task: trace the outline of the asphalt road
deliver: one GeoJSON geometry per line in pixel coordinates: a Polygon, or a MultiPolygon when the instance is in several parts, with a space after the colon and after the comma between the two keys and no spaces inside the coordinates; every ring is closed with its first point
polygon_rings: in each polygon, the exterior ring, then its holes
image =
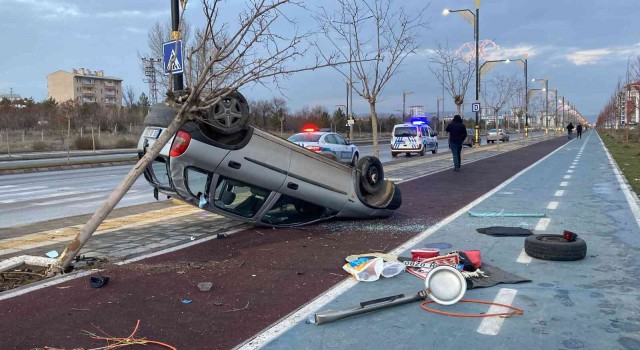
{"type": "MultiPolygon", "coordinates": [[[[99,329],[114,336],[129,336],[137,320],[141,321],[137,335],[185,349],[230,349],[247,340],[240,349],[407,349],[431,348],[450,349],[640,349],[640,303],[639,264],[640,238],[639,209],[594,131],[588,133],[583,140],[553,140],[463,165],[460,174],[447,169],[430,175],[410,177],[414,169],[393,176],[402,177],[403,205],[391,219],[366,221],[335,221],[302,228],[280,229],[249,228],[225,238],[191,242],[182,247],[121,266],[108,266],[101,273],[112,278],[108,286],[98,290],[88,287],[87,277],[62,280],[57,284],[0,301],[0,326],[5,332],[2,345],[9,350],[48,346],[71,348],[100,346],[80,331],[99,329]],[[316,311],[355,305],[364,300],[418,291],[425,283],[410,273],[369,283],[354,283],[341,268],[346,255],[376,251],[392,252],[408,257],[408,249],[433,244],[446,245],[445,251],[456,249],[480,249],[483,262],[528,279],[532,282],[466,290],[465,298],[514,305],[525,312],[508,318],[449,317],[426,312],[415,302],[323,325],[308,324],[304,320],[316,311]],[[578,233],[588,244],[587,256],[583,260],[568,262],[533,259],[523,252],[523,237],[492,237],[476,233],[475,228],[490,226],[528,226],[538,233],[560,233],[564,228],[578,233]],[[470,217],[468,210],[483,212],[544,212],[544,218],[470,217]],[[194,284],[207,280],[214,281],[214,289],[208,293],[199,292],[194,284]],[[445,200],[447,205],[433,206],[433,197],[445,200]]],[[[147,240],[143,233],[163,232],[206,232],[211,223],[197,215],[122,231],[123,235],[147,240]]],[[[459,303],[441,307],[448,311],[478,315],[493,312],[487,305],[459,303]]]]}
{"type": "MultiPolygon", "coordinates": [[[[112,191],[131,169],[130,165],[105,167],[58,171],[40,172],[0,176],[0,228],[4,228],[71,216],[80,215],[94,212],[104,201],[112,191]]],[[[145,179],[141,177],[135,183],[118,205],[117,208],[147,203],[154,201],[152,189],[145,179]]]]}

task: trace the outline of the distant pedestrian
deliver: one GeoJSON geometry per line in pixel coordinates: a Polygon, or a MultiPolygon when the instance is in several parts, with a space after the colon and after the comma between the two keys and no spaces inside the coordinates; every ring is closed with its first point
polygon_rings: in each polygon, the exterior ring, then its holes
{"type": "Polygon", "coordinates": [[[460,115],[455,115],[452,122],[447,125],[446,130],[449,134],[449,147],[453,155],[454,171],[458,172],[461,166],[461,154],[463,143],[467,136],[468,135],[464,124],[460,115]]]}
{"type": "Polygon", "coordinates": [[[574,128],[573,124],[570,122],[567,126],[566,128],[568,132],[568,139],[571,140],[572,138],[572,132],[574,128]]]}
{"type": "Polygon", "coordinates": [[[582,133],[583,128],[581,124],[580,123],[576,126],[577,136],[575,136],[579,139],[581,139],[582,133]]]}

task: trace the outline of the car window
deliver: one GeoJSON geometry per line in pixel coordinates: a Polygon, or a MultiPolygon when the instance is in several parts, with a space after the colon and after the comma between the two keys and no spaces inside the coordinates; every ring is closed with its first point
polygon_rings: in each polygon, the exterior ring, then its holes
{"type": "Polygon", "coordinates": [[[335,215],[337,212],[331,210],[315,204],[299,199],[282,194],[275,204],[266,212],[261,221],[266,224],[275,225],[280,225],[301,224],[311,222],[328,216],[335,215]]]}
{"type": "Polygon", "coordinates": [[[342,136],[337,134],[333,134],[333,135],[335,138],[338,144],[342,145],[346,145],[347,144],[343,137],[342,136]]]}
{"type": "Polygon", "coordinates": [[[326,134],[328,135],[325,135],[324,140],[326,143],[333,144],[337,144],[337,140],[335,139],[334,135],[330,134],[326,134]]]}
{"type": "Polygon", "coordinates": [[[289,141],[294,142],[317,142],[320,138],[321,134],[303,133],[298,133],[300,134],[295,134],[288,138],[289,141]]]}
{"type": "Polygon", "coordinates": [[[396,127],[394,130],[394,136],[397,137],[413,137],[417,136],[417,128],[408,126],[406,127],[396,127]]]}
{"type": "Polygon", "coordinates": [[[231,213],[245,217],[253,217],[260,211],[271,191],[259,187],[250,185],[236,180],[221,177],[218,181],[214,195],[214,204],[216,207],[231,213]]]}
{"type": "Polygon", "coordinates": [[[496,131],[496,129],[489,129],[489,132],[491,132],[495,133],[496,131]]]}
{"type": "Polygon", "coordinates": [[[207,186],[209,177],[208,173],[195,168],[190,167],[186,169],[185,176],[185,181],[187,189],[191,195],[197,198],[199,197],[199,194],[207,194],[207,186]]]}
{"type": "Polygon", "coordinates": [[[151,171],[154,182],[162,187],[171,188],[168,174],[168,168],[166,163],[163,158],[156,158],[151,165],[151,171]]]}

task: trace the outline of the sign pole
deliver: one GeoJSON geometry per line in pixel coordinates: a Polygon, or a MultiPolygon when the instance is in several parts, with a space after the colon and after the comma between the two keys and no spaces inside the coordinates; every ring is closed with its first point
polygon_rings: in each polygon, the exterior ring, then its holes
{"type": "MultiPolygon", "coordinates": [[[[172,28],[172,40],[179,40],[180,38],[179,26],[180,16],[179,4],[179,0],[171,0],[171,6],[172,28]]],[[[180,91],[184,89],[183,82],[183,76],[182,72],[173,74],[173,91],[180,91]]]]}

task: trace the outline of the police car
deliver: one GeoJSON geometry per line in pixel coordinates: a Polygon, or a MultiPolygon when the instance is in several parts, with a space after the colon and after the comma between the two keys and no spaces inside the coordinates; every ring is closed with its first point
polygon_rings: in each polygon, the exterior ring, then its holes
{"type": "Polygon", "coordinates": [[[341,135],[334,132],[320,131],[314,127],[305,127],[302,133],[295,134],[289,137],[288,141],[295,143],[312,151],[323,155],[340,162],[350,164],[355,166],[359,158],[360,154],[357,147],[344,139],[341,135]]]}
{"type": "Polygon", "coordinates": [[[403,153],[408,154],[415,153],[424,156],[428,150],[433,154],[437,153],[438,147],[437,132],[432,129],[428,124],[426,117],[413,117],[409,123],[398,124],[394,126],[391,141],[391,155],[396,158],[398,154],[403,153]]]}

